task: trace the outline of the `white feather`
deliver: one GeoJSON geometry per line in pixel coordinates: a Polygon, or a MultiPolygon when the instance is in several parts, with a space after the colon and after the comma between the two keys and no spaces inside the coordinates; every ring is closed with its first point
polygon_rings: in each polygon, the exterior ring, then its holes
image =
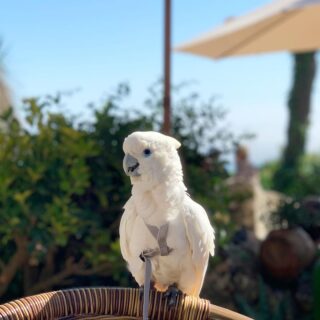
{"type": "Polygon", "coordinates": [[[193,261],[196,277],[196,279],[194,284],[193,295],[198,296],[202,287],[206,270],[207,269],[209,254],[214,255],[214,231],[211,225],[207,215],[204,209],[198,204],[188,197],[186,197],[185,209],[184,218],[187,236],[192,254],[192,263],[193,261]]]}

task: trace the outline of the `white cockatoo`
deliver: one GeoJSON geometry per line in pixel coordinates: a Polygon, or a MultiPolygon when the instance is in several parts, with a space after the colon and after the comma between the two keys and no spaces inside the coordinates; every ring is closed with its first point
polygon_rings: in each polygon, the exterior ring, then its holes
{"type": "Polygon", "coordinates": [[[130,271],[139,285],[144,285],[144,264],[141,253],[147,250],[159,248],[159,231],[164,225],[166,230],[162,236],[162,245],[165,244],[167,251],[165,255],[159,254],[151,258],[152,272],[152,281],[156,289],[162,291],[175,288],[189,295],[199,296],[203,283],[208,263],[209,255],[214,255],[214,232],[204,208],[191,199],[187,193],[183,180],[183,175],[181,163],[177,150],[181,145],[176,139],[156,132],[134,132],[125,139],[123,144],[124,156],[123,164],[125,173],[130,177],[132,185],[132,195],[125,205],[120,225],[120,240],[121,252],[128,265],[130,271]]]}

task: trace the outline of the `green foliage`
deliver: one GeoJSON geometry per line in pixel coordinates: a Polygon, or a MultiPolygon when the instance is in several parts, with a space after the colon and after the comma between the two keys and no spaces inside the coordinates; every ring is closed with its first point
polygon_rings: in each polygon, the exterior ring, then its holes
{"type": "Polygon", "coordinates": [[[314,227],[320,227],[320,209],[319,204],[313,208],[311,207],[310,203],[312,198],[309,200],[301,201],[288,198],[282,201],[279,206],[275,213],[274,211],[271,218],[271,223],[277,227],[288,228],[292,228],[300,226],[307,230],[314,227]]]}
{"type": "Polygon", "coordinates": [[[34,99],[25,100],[28,112],[26,118],[29,123],[36,130],[36,134],[23,129],[11,113],[6,116],[6,127],[0,135],[0,178],[2,182],[0,193],[0,204],[2,211],[0,218],[0,241],[2,246],[6,246],[11,239],[13,235],[30,236],[30,250],[34,250],[36,244],[44,244],[48,247],[55,245],[65,245],[68,237],[77,231],[81,218],[77,207],[72,199],[72,196],[82,194],[89,184],[89,169],[85,162],[86,157],[93,155],[97,152],[96,147],[93,142],[89,141],[85,133],[75,130],[72,126],[62,115],[49,114],[45,123],[41,109],[45,104],[34,99]]]}
{"type": "MultiPolygon", "coordinates": [[[[160,109],[156,107],[160,103],[153,94],[146,103],[155,106],[144,113],[133,110],[129,112],[121,107],[130,90],[126,85],[120,85],[115,93],[110,96],[102,107],[93,110],[92,122],[81,122],[60,112],[54,112],[60,104],[61,96],[29,99],[24,101],[25,113],[24,125],[17,121],[10,109],[2,118],[5,124],[0,133],[0,257],[0,277],[6,273],[6,282],[0,282],[0,295],[7,300],[17,295],[23,295],[68,286],[73,283],[82,284],[106,284],[128,285],[131,281],[119,251],[118,228],[123,206],[130,194],[130,184],[122,169],[122,141],[131,132],[137,130],[150,130],[159,128],[160,109]]],[[[224,129],[215,129],[224,116],[213,106],[212,101],[202,104],[194,95],[178,99],[173,117],[174,133],[183,143],[181,154],[186,167],[186,175],[191,194],[207,206],[211,214],[217,209],[227,216],[227,204],[228,198],[224,195],[223,180],[227,176],[221,156],[226,148],[231,149],[234,137],[224,129]]],[[[229,223],[223,223],[219,230],[227,228],[229,223]]]]}
{"type": "MultiPolygon", "coordinates": [[[[305,155],[301,160],[297,169],[292,172],[293,176],[291,183],[282,190],[281,191],[287,195],[299,198],[311,195],[316,195],[319,193],[320,177],[320,156],[317,154],[311,154],[309,155],[305,155]]],[[[261,180],[264,187],[268,189],[276,189],[273,179],[275,174],[279,169],[279,162],[277,161],[266,163],[261,169],[261,180]]]]}
{"type": "Polygon", "coordinates": [[[285,306],[287,303],[289,298],[286,296],[280,299],[276,302],[274,306],[272,306],[271,301],[269,301],[268,289],[261,277],[259,280],[259,297],[258,302],[256,307],[250,306],[246,300],[242,296],[238,295],[235,296],[236,303],[237,303],[241,312],[246,315],[256,320],[279,320],[286,319],[285,315],[286,311],[285,306]]]}
{"type": "Polygon", "coordinates": [[[260,180],[263,187],[268,190],[272,190],[274,186],[273,185],[273,176],[276,170],[278,170],[279,166],[279,162],[277,161],[270,161],[262,166],[260,169],[259,174],[260,172],[260,180]]]}

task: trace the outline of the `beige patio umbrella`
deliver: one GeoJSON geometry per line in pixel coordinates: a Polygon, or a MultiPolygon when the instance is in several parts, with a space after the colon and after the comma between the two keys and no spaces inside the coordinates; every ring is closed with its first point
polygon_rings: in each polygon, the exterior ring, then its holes
{"type": "Polygon", "coordinates": [[[279,51],[303,52],[312,51],[320,47],[320,0],[278,0],[270,3],[249,14],[236,18],[231,18],[219,27],[210,32],[183,44],[177,46],[175,50],[218,59],[223,57],[252,54],[279,51]]]}

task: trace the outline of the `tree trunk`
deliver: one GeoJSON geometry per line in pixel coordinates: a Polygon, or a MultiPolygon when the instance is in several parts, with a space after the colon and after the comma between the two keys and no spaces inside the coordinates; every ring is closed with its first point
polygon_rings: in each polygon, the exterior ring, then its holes
{"type": "Polygon", "coordinates": [[[0,70],[0,114],[1,114],[8,110],[11,105],[10,97],[8,88],[4,80],[0,70]]]}
{"type": "Polygon", "coordinates": [[[307,131],[309,123],[309,117],[311,106],[310,99],[311,101],[312,86],[316,71],[316,67],[315,52],[308,52],[306,53],[302,53],[294,54],[294,74],[293,85],[290,93],[288,102],[289,114],[289,124],[287,134],[287,144],[285,148],[282,161],[279,169],[275,176],[275,185],[276,189],[285,192],[297,175],[299,162],[305,150],[307,131]]]}
{"type": "Polygon", "coordinates": [[[17,236],[15,240],[16,246],[16,251],[9,261],[3,268],[0,273],[0,297],[5,293],[8,287],[15,276],[18,270],[22,268],[27,262],[28,258],[28,251],[27,247],[28,243],[27,241],[28,240],[23,237],[19,237],[17,236]]]}

